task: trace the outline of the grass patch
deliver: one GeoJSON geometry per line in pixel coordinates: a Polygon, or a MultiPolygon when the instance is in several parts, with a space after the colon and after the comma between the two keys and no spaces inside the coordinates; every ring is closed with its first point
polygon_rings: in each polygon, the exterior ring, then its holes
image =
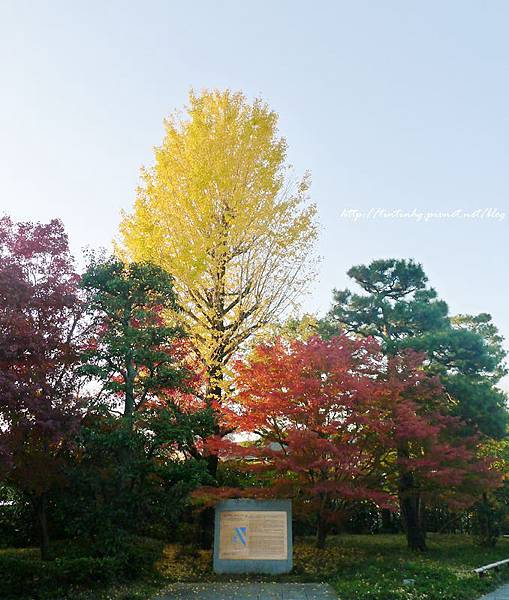
{"type": "Polygon", "coordinates": [[[165,579],[177,582],[254,580],[265,581],[328,582],[337,590],[340,600],[474,600],[509,579],[509,567],[480,578],[472,572],[473,568],[509,557],[509,540],[502,538],[494,549],[486,549],[475,546],[469,536],[430,534],[428,540],[429,551],[423,554],[414,554],[407,550],[404,535],[343,535],[330,538],[326,549],[320,551],[315,548],[312,540],[299,540],[294,547],[294,568],[291,574],[276,577],[253,575],[240,577],[234,576],[215,575],[211,568],[211,552],[187,550],[175,545],[166,546],[156,568],[165,579]],[[414,580],[412,584],[406,586],[403,580],[414,580]]]}
{"type": "Polygon", "coordinates": [[[344,557],[338,561],[335,575],[327,576],[342,600],[474,600],[509,579],[509,568],[503,568],[499,573],[493,572],[482,579],[472,572],[473,568],[509,557],[509,542],[503,538],[494,549],[486,549],[473,545],[471,538],[464,536],[431,534],[428,540],[429,551],[421,555],[408,554],[403,536],[345,536],[343,540],[333,539],[329,549],[333,554],[338,545],[344,557]],[[405,585],[403,580],[414,580],[413,585],[405,585]],[[352,561],[353,554],[357,557],[352,561]]]}
{"type": "MultiPolygon", "coordinates": [[[[109,583],[105,581],[102,585],[74,586],[59,595],[48,595],[46,590],[42,595],[10,596],[16,598],[71,598],[75,600],[148,600],[164,590],[166,582],[253,581],[328,582],[337,590],[340,600],[474,600],[509,579],[509,567],[481,578],[471,572],[473,568],[509,557],[509,540],[502,538],[494,549],[484,549],[474,545],[468,536],[430,534],[428,541],[429,551],[423,554],[414,554],[407,551],[404,537],[397,535],[344,535],[330,538],[326,549],[321,551],[315,548],[311,540],[297,540],[294,549],[294,568],[291,574],[280,576],[233,576],[217,575],[212,572],[212,555],[210,551],[203,551],[172,544],[164,547],[155,563],[155,571],[129,583],[119,571],[120,577],[109,583]],[[404,579],[414,580],[412,585],[404,585],[404,579]]],[[[13,559],[33,565],[38,559],[38,551],[34,549],[0,550],[0,565],[11,564],[13,559]]],[[[139,556],[150,546],[146,540],[136,549],[139,556]]],[[[79,560],[78,551],[67,550],[71,561],[79,560]]]]}

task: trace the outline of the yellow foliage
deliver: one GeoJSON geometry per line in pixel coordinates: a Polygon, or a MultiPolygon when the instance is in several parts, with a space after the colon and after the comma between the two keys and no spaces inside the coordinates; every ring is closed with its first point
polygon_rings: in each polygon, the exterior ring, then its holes
{"type": "Polygon", "coordinates": [[[276,114],[259,98],[250,104],[242,93],[214,90],[197,94],[191,92],[185,114],[175,113],[165,121],[166,132],[162,145],[155,149],[155,165],[144,170],[133,213],[123,216],[118,251],[129,260],[149,260],[165,268],[173,275],[187,321],[198,348],[209,367],[225,365],[240,344],[259,328],[286,310],[296,299],[310,279],[312,271],[312,251],[317,234],[314,206],[307,204],[308,176],[296,183],[286,162],[286,141],[278,135],[276,114]]]}

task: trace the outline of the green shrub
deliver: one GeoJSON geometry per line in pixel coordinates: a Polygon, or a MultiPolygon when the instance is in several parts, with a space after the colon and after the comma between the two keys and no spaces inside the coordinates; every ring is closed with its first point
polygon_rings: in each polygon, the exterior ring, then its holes
{"type": "Polygon", "coordinates": [[[123,568],[123,576],[127,578],[136,578],[141,576],[150,575],[155,573],[155,564],[161,557],[164,545],[161,541],[150,538],[135,537],[137,538],[131,538],[125,546],[122,553],[117,557],[123,568]]]}
{"type": "Polygon", "coordinates": [[[36,559],[16,558],[9,556],[0,556],[0,597],[4,600],[29,598],[40,599],[59,597],[72,587],[79,586],[108,584],[116,579],[121,570],[118,560],[114,558],[92,558],[88,557],[69,559],[56,559],[50,562],[44,562],[36,559]]]}
{"type": "Polygon", "coordinates": [[[5,600],[39,599],[60,598],[74,589],[102,587],[118,581],[130,580],[146,575],[154,573],[154,564],[162,553],[162,544],[154,540],[143,538],[131,538],[120,553],[114,556],[105,556],[99,557],[89,556],[75,557],[76,548],[71,548],[69,555],[57,558],[53,561],[44,562],[35,557],[35,553],[24,550],[18,552],[12,551],[0,553],[0,599],[5,600]]]}

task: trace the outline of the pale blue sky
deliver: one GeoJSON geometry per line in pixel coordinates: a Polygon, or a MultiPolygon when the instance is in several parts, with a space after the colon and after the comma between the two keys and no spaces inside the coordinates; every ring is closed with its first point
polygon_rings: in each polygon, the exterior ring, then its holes
{"type": "Polygon", "coordinates": [[[319,252],[323,257],[320,275],[304,307],[322,312],[329,306],[331,288],[346,286],[345,271],[352,265],[383,257],[412,257],[423,263],[432,283],[454,312],[491,312],[504,335],[509,338],[508,292],[509,232],[509,3],[502,1],[300,1],[266,0],[248,1],[48,1],[0,0],[0,210],[18,219],[47,220],[55,215],[63,219],[76,254],[83,245],[108,245],[116,230],[121,208],[131,208],[140,166],[151,162],[152,147],[162,141],[162,117],[185,103],[189,87],[227,87],[243,90],[248,96],[261,95],[280,115],[280,129],[289,142],[289,158],[298,171],[312,170],[312,198],[318,204],[322,228],[319,252]],[[506,213],[506,219],[445,219],[418,223],[412,220],[383,218],[353,222],[340,216],[343,209],[473,210],[490,207],[506,213]]]}

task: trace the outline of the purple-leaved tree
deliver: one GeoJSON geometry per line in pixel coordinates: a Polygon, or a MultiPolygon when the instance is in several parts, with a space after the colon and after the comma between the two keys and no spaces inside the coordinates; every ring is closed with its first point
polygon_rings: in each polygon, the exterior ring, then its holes
{"type": "Polygon", "coordinates": [[[15,488],[29,498],[34,508],[40,532],[41,558],[46,561],[51,558],[47,517],[48,497],[51,491],[62,479],[67,454],[80,422],[77,379],[75,366],[78,354],[78,341],[82,332],[82,305],[78,292],[79,278],[75,272],[66,234],[60,221],[54,220],[47,224],[15,223],[7,216],[0,219],[0,480],[15,488]]]}

